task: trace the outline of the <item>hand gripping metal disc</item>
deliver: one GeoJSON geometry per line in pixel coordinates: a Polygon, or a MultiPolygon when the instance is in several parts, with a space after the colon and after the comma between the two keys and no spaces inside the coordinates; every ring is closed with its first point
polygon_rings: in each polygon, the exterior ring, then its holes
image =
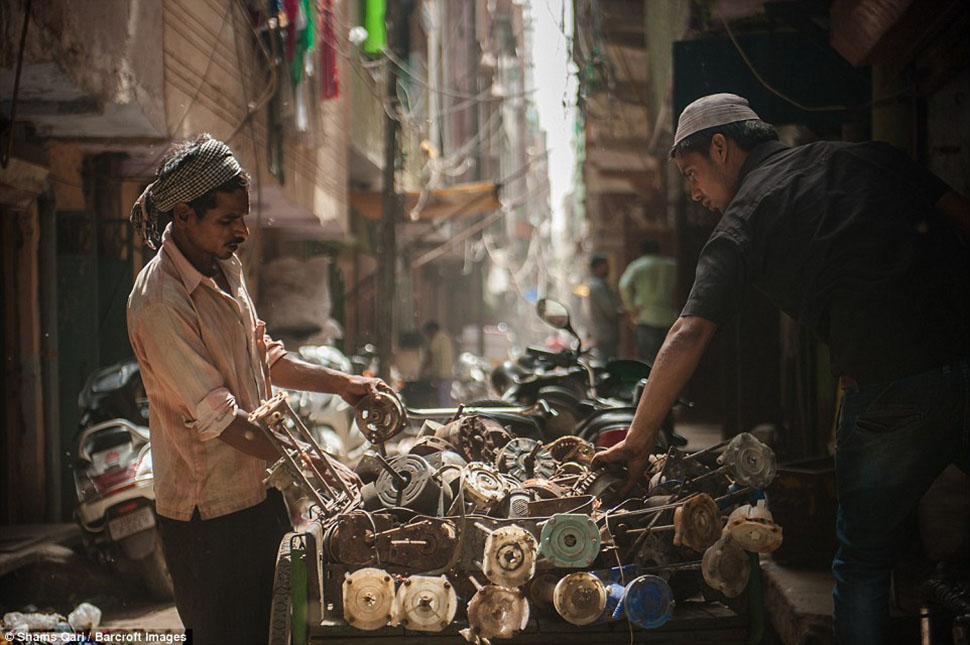
{"type": "Polygon", "coordinates": [[[764,499],[758,501],[757,506],[745,505],[738,508],[730,515],[727,525],[727,530],[731,536],[744,550],[759,553],[769,553],[775,551],[781,546],[783,539],[782,527],[775,523],[771,514],[766,507],[764,499]]]}
{"type": "Polygon", "coordinates": [[[672,542],[678,546],[686,546],[700,553],[717,541],[721,534],[721,519],[717,503],[708,495],[703,493],[689,499],[675,510],[674,516],[675,534],[672,542]]]}
{"type": "Polygon", "coordinates": [[[351,625],[362,630],[375,630],[387,625],[390,619],[395,594],[394,583],[390,575],[382,569],[364,568],[351,573],[346,574],[343,584],[343,601],[344,619],[351,625]]]}
{"type": "Polygon", "coordinates": [[[601,537],[596,525],[588,515],[578,514],[556,514],[543,524],[540,535],[539,555],[553,562],[554,566],[568,568],[583,568],[592,564],[599,552],[601,544],[601,537]]]}
{"type": "Polygon", "coordinates": [[[603,613],[607,603],[607,595],[604,583],[597,577],[587,572],[577,572],[563,577],[556,585],[553,598],[555,607],[560,616],[568,622],[575,625],[588,625],[599,619],[603,613]]]}
{"type": "Polygon", "coordinates": [[[536,541],[532,534],[520,527],[513,525],[499,528],[491,532],[485,541],[482,569],[487,578],[496,585],[508,587],[518,587],[524,585],[535,573],[537,546],[536,541]]]}
{"type": "Polygon", "coordinates": [[[705,581],[710,587],[721,592],[728,597],[735,597],[741,594],[746,588],[750,574],[750,560],[748,555],[726,530],[721,538],[706,550],[703,557],[701,570],[705,581]]]}
{"type": "Polygon", "coordinates": [[[662,578],[652,575],[645,575],[637,578],[628,584],[623,602],[627,616],[631,622],[645,629],[652,629],[662,626],[670,619],[674,605],[673,593],[668,583],[662,578]]]}
{"type": "Polygon", "coordinates": [[[382,443],[389,440],[403,430],[407,423],[407,416],[403,405],[396,395],[382,391],[378,391],[363,398],[356,406],[356,423],[358,428],[370,443],[382,443]]]}
{"type": "Polygon", "coordinates": [[[445,576],[410,576],[402,581],[396,593],[392,611],[392,624],[401,625],[411,630],[431,632],[441,631],[453,621],[458,605],[456,592],[445,576]]]}
{"type": "Polygon", "coordinates": [[[464,468],[464,490],[466,498],[478,505],[485,508],[490,507],[502,501],[508,491],[508,485],[501,477],[498,471],[493,467],[483,463],[473,462],[464,468]]]}
{"type": "Polygon", "coordinates": [[[528,602],[520,590],[492,585],[484,585],[469,601],[467,611],[469,626],[467,631],[461,630],[468,640],[499,638],[512,638],[525,628],[529,618],[529,607],[528,602]]]}
{"type": "Polygon", "coordinates": [[[556,465],[549,451],[542,446],[540,442],[530,438],[520,437],[511,440],[499,450],[495,460],[495,464],[499,471],[510,475],[521,482],[534,478],[549,478],[555,473],[556,465]]]}
{"type": "Polygon", "coordinates": [[[749,433],[741,433],[733,438],[724,451],[718,458],[718,463],[729,466],[733,477],[740,484],[757,488],[765,488],[774,480],[776,472],[776,460],[774,452],[766,445],[749,433]]]}

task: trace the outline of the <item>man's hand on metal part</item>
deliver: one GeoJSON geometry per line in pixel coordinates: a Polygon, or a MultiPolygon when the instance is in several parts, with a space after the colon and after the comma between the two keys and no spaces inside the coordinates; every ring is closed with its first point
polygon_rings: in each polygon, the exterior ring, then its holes
{"type": "Polygon", "coordinates": [[[392,392],[391,387],[381,379],[354,375],[348,375],[344,381],[343,387],[337,393],[346,401],[350,404],[356,406],[360,400],[369,395],[377,393],[377,391],[382,390],[386,392],[392,392]]]}
{"type": "Polygon", "coordinates": [[[645,433],[634,434],[630,432],[627,437],[605,451],[597,453],[594,457],[592,464],[594,468],[607,466],[609,464],[626,464],[628,469],[628,478],[620,492],[621,496],[628,494],[641,479],[644,473],[650,465],[651,452],[655,441],[655,435],[640,439],[645,433]]]}

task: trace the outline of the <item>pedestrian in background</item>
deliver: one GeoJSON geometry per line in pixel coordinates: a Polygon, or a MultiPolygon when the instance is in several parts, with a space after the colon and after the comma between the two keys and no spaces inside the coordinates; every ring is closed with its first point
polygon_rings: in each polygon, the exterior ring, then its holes
{"type": "Polygon", "coordinates": [[[616,295],[607,282],[610,270],[609,262],[605,255],[597,253],[592,256],[590,262],[590,272],[588,306],[588,316],[596,354],[600,360],[607,361],[618,356],[619,326],[620,305],[616,295]]]}
{"type": "Polygon", "coordinates": [[[631,321],[635,326],[637,357],[652,364],[671,326],[678,316],[674,306],[674,291],[676,276],[676,261],[659,255],[659,245],[656,240],[648,239],[641,243],[641,256],[629,264],[619,281],[620,292],[624,307],[630,313],[631,321]]]}
{"type": "Polygon", "coordinates": [[[424,324],[423,330],[428,342],[422,366],[422,375],[431,380],[433,388],[437,391],[438,404],[442,406],[448,406],[452,404],[451,387],[453,381],[454,353],[452,340],[447,333],[442,330],[437,322],[429,321],[424,324]]]}

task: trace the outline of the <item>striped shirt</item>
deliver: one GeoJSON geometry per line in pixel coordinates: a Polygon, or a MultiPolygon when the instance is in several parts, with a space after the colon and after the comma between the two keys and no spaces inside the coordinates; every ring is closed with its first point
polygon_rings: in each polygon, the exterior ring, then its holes
{"type": "Polygon", "coordinates": [[[252,507],[265,499],[265,461],[246,454],[217,439],[233,419],[237,410],[253,411],[270,393],[269,368],[286,353],[282,344],[265,335],[265,324],[259,320],[245,285],[241,264],[236,255],[220,263],[230,286],[230,293],[223,292],[213,279],[200,274],[177,248],[169,227],[163,232],[161,249],[139,274],[128,300],[128,334],[140,366],[151,412],[150,425],[157,513],[167,518],[189,521],[196,507],[204,520],[252,507]]]}

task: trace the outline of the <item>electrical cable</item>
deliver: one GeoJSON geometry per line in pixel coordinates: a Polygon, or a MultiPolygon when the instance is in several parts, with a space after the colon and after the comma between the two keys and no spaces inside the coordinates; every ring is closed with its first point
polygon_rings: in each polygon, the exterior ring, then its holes
{"type": "Polygon", "coordinates": [[[0,167],[5,168],[8,166],[14,138],[14,128],[16,120],[16,111],[18,99],[21,75],[32,0],[27,0],[25,5],[23,26],[22,28],[17,59],[13,91],[11,99],[11,113],[8,125],[9,129],[7,139],[0,154],[0,167]]]}

